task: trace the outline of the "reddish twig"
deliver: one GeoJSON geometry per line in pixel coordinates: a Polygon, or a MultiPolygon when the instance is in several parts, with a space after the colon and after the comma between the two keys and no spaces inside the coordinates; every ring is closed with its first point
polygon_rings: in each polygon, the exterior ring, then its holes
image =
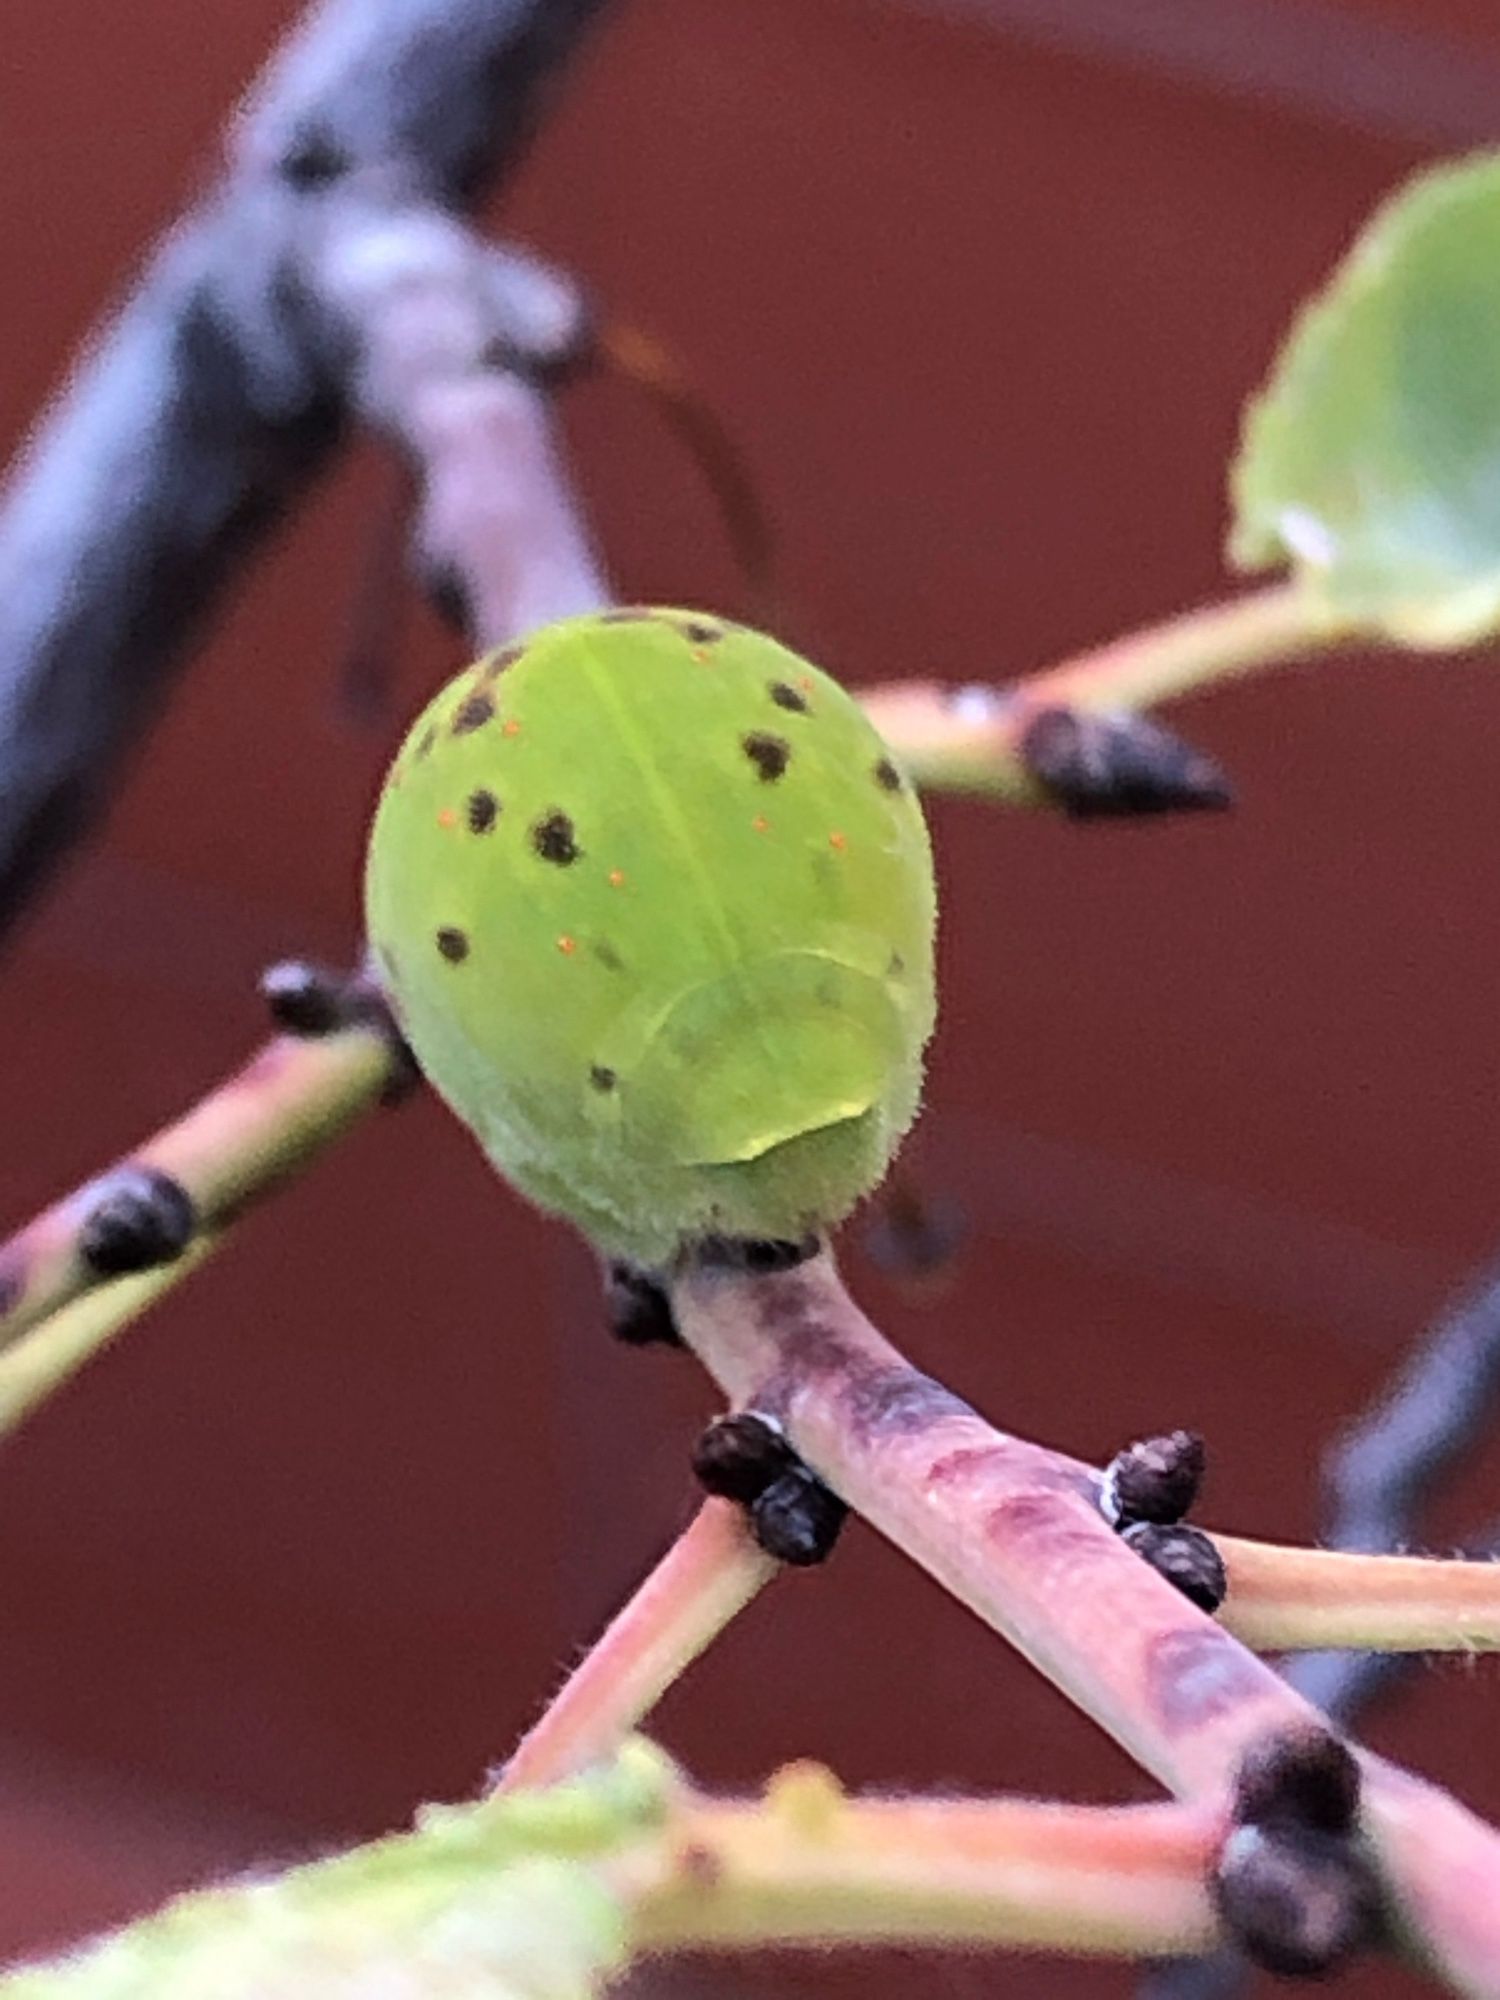
{"type": "MultiPolygon", "coordinates": [[[[151,1168],[168,1177],[189,1198],[197,1232],[218,1231],[302,1167],[388,1091],[404,1060],[388,1029],[358,1024],[317,1039],[274,1037],[242,1069],[131,1154],[123,1165],[151,1168]]],[[[113,1176],[105,1174],[55,1203],[0,1247],[0,1349],[7,1347],[108,1276],[89,1266],[81,1247],[82,1231],[113,1176]]]]}
{"type": "Polygon", "coordinates": [[[503,1767],[497,1790],[508,1791],[555,1783],[614,1753],[682,1672],[777,1574],[778,1565],[758,1548],[749,1535],[741,1509],[711,1498],[610,1624],[503,1767]]]}

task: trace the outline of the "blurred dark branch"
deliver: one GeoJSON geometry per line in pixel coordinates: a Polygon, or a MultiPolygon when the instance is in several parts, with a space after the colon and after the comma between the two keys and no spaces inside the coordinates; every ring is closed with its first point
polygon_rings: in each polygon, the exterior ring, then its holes
{"type": "Polygon", "coordinates": [[[325,463],[350,415],[377,424],[418,460],[423,489],[421,535],[435,562],[453,561],[454,510],[471,495],[478,456],[503,457],[513,474],[468,517],[467,534],[509,537],[525,517],[524,543],[490,559],[488,591],[463,598],[484,637],[576,608],[600,594],[585,538],[552,468],[545,404],[513,364],[546,366],[579,337],[581,310],[570,288],[534,261],[482,244],[456,213],[512,164],[535,122],[543,90],[604,0],[325,0],[287,41],[229,128],[220,181],[162,240],[118,316],[92,336],[69,384],[25,449],[0,500],[0,931],[104,805],[121,755],[150,722],[185,651],[234,572],[325,463]]]}
{"type": "Polygon", "coordinates": [[[1377,1404],[1341,1437],[1330,1454],[1326,1476],[1329,1503],[1327,1537],[1335,1546],[1373,1551],[1401,1547],[1417,1533],[1419,1512],[1437,1483],[1489,1427],[1500,1392],[1500,1264],[1494,1263],[1459,1303],[1441,1315],[1410,1355],[1377,1404]]]}
{"type": "MultiPolygon", "coordinates": [[[[1492,1263],[1473,1288],[1426,1331],[1375,1404],[1334,1442],[1325,1461],[1325,1546],[1382,1554],[1404,1549],[1421,1539],[1421,1513],[1434,1488],[1491,1425],[1500,1395],[1500,1263],[1492,1263]]],[[[1343,1726],[1357,1726],[1375,1702],[1409,1679],[1421,1662],[1422,1655],[1356,1652],[1302,1654],[1287,1664],[1284,1677],[1309,1701],[1343,1726]]],[[[1232,2000],[1250,1971],[1240,1954],[1228,1949],[1162,1966],[1146,1979],[1141,1989],[1143,2000],[1232,2000]]],[[[1500,1523],[1494,1523],[1470,1543],[1467,1553],[1484,1560],[1500,1549],[1500,1523]]]]}

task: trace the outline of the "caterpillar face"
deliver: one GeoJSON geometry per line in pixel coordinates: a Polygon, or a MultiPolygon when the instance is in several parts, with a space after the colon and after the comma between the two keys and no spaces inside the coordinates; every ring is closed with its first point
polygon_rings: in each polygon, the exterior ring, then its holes
{"type": "Polygon", "coordinates": [[[930,850],[920,809],[895,760],[858,707],[832,680],[769,638],[695,611],[625,609],[567,621],[480,661],[439,694],[413,726],[387,778],[372,832],[365,889],[369,934],[399,1020],[429,1078],[510,1180],[543,1206],[568,1216],[609,1252],[660,1262],[693,1235],[795,1237],[838,1221],[878,1179],[917,1108],[922,1051],[932,1027],[934,895],[930,850]]]}

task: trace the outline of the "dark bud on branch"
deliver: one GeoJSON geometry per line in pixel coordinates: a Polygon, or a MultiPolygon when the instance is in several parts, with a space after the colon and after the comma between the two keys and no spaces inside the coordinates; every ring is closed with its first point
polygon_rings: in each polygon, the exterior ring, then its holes
{"type": "Polygon", "coordinates": [[[1059,705],[1039,710],[1023,731],[1017,750],[1024,766],[1064,812],[1076,819],[1144,816],[1184,810],[1222,809],[1232,804],[1232,791],[1219,765],[1155,722],[1129,714],[1100,715],[1059,705]]]}
{"type": "Polygon", "coordinates": [[[175,1179],[155,1168],[133,1165],[121,1168],[96,1185],[79,1232],[79,1256],[96,1277],[106,1278],[144,1271],[174,1261],[185,1250],[196,1228],[196,1211],[190,1196],[175,1179]]]}
{"type": "Polygon", "coordinates": [[[709,1425],[699,1438],[693,1454],[693,1472],[706,1492],[748,1506],[752,1505],[778,1477],[801,1466],[780,1425],[773,1419],[749,1410],[722,1416],[709,1425]]]}
{"type": "Polygon", "coordinates": [[[1353,1753],[1332,1731],[1313,1726],[1276,1735],[1248,1753],[1235,1782],[1234,1826],[1221,1854],[1212,1889],[1220,1912],[1242,1950],[1259,1965],[1285,1976],[1319,1977],[1334,1970],[1378,1935],[1381,1905],[1375,1877],[1355,1838],[1361,1775],[1353,1753]]]}
{"type": "Polygon", "coordinates": [[[1116,1455],[1106,1469],[1100,1499],[1101,1510],[1112,1525],[1123,1528],[1138,1521],[1167,1525],[1181,1521],[1196,1501],[1205,1471],[1205,1451],[1202,1439],[1194,1432],[1181,1430],[1137,1441],[1116,1455]]]}
{"type": "Polygon", "coordinates": [[[302,961],[287,960],[271,966],[260,977],[259,990],[276,1025],[291,1034],[308,1037],[324,1036],[345,1024],[357,1009],[352,1007],[345,977],[302,961]]]}
{"type": "Polygon", "coordinates": [[[1313,1725],[1275,1735],[1250,1751],[1242,1762],[1235,1784],[1235,1818],[1265,1827],[1304,1826],[1327,1834],[1346,1834],[1354,1827],[1360,1800],[1360,1769],[1356,1758],[1346,1743],[1330,1730],[1313,1725]]]}
{"type": "Polygon", "coordinates": [[[678,1347],[683,1346],[666,1289],[644,1269],[622,1260],[613,1260],[605,1268],[605,1307],[609,1328],[614,1337],[628,1345],[640,1347],[655,1345],[678,1347]]]}
{"type": "Polygon", "coordinates": [[[761,1548],[778,1561],[797,1567],[815,1566],[826,1560],[834,1548],[848,1511],[844,1503],[806,1467],[799,1464],[770,1483],[750,1507],[751,1527],[761,1548]]]}
{"type": "Polygon", "coordinates": [[[1305,1830],[1289,1832],[1245,1825],[1234,1830],[1226,1843],[1213,1884],[1214,1898],[1222,1918],[1243,1952],[1256,1964],[1283,1976],[1322,1977],[1336,1969],[1371,1941],[1378,1925],[1378,1903],[1371,1873],[1350,1841],[1305,1830]]]}
{"type": "Polygon", "coordinates": [[[1200,1609],[1213,1614],[1224,1601],[1228,1586],[1224,1565],[1212,1540],[1202,1532],[1188,1526],[1138,1522],[1124,1529],[1121,1536],[1130,1548],[1200,1609]]]}
{"type": "Polygon", "coordinates": [[[288,960],[273,965],[263,973],[257,985],[275,1025],[285,1033],[313,1040],[346,1028],[363,1027],[377,1031],[386,1041],[391,1054],[390,1075],[381,1096],[383,1104],[398,1104],[422,1083],[421,1072],[396,1023],[372,963],[352,974],[334,971],[302,961],[288,960]]]}

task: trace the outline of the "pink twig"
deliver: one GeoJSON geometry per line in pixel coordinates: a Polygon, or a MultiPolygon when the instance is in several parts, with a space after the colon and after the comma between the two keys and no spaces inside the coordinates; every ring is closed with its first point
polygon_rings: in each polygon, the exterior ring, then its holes
{"type": "Polygon", "coordinates": [[[751,1541],[741,1509],[711,1498],[613,1620],[506,1763],[497,1789],[507,1791],[554,1783],[613,1753],[673,1682],[776,1574],[778,1566],[751,1541]]]}
{"type": "MultiPolygon", "coordinates": [[[[222,1227],[303,1167],[389,1089],[403,1059],[390,1032],[372,1022],[312,1040],[280,1035],[264,1045],[247,1065],[133,1152],[123,1164],[154,1168],[171,1177],[191,1200],[198,1230],[222,1227]]],[[[12,1344],[41,1321],[101,1282],[80,1253],[80,1234],[105,1175],[55,1202],[0,1247],[0,1350],[12,1344]]]]}

